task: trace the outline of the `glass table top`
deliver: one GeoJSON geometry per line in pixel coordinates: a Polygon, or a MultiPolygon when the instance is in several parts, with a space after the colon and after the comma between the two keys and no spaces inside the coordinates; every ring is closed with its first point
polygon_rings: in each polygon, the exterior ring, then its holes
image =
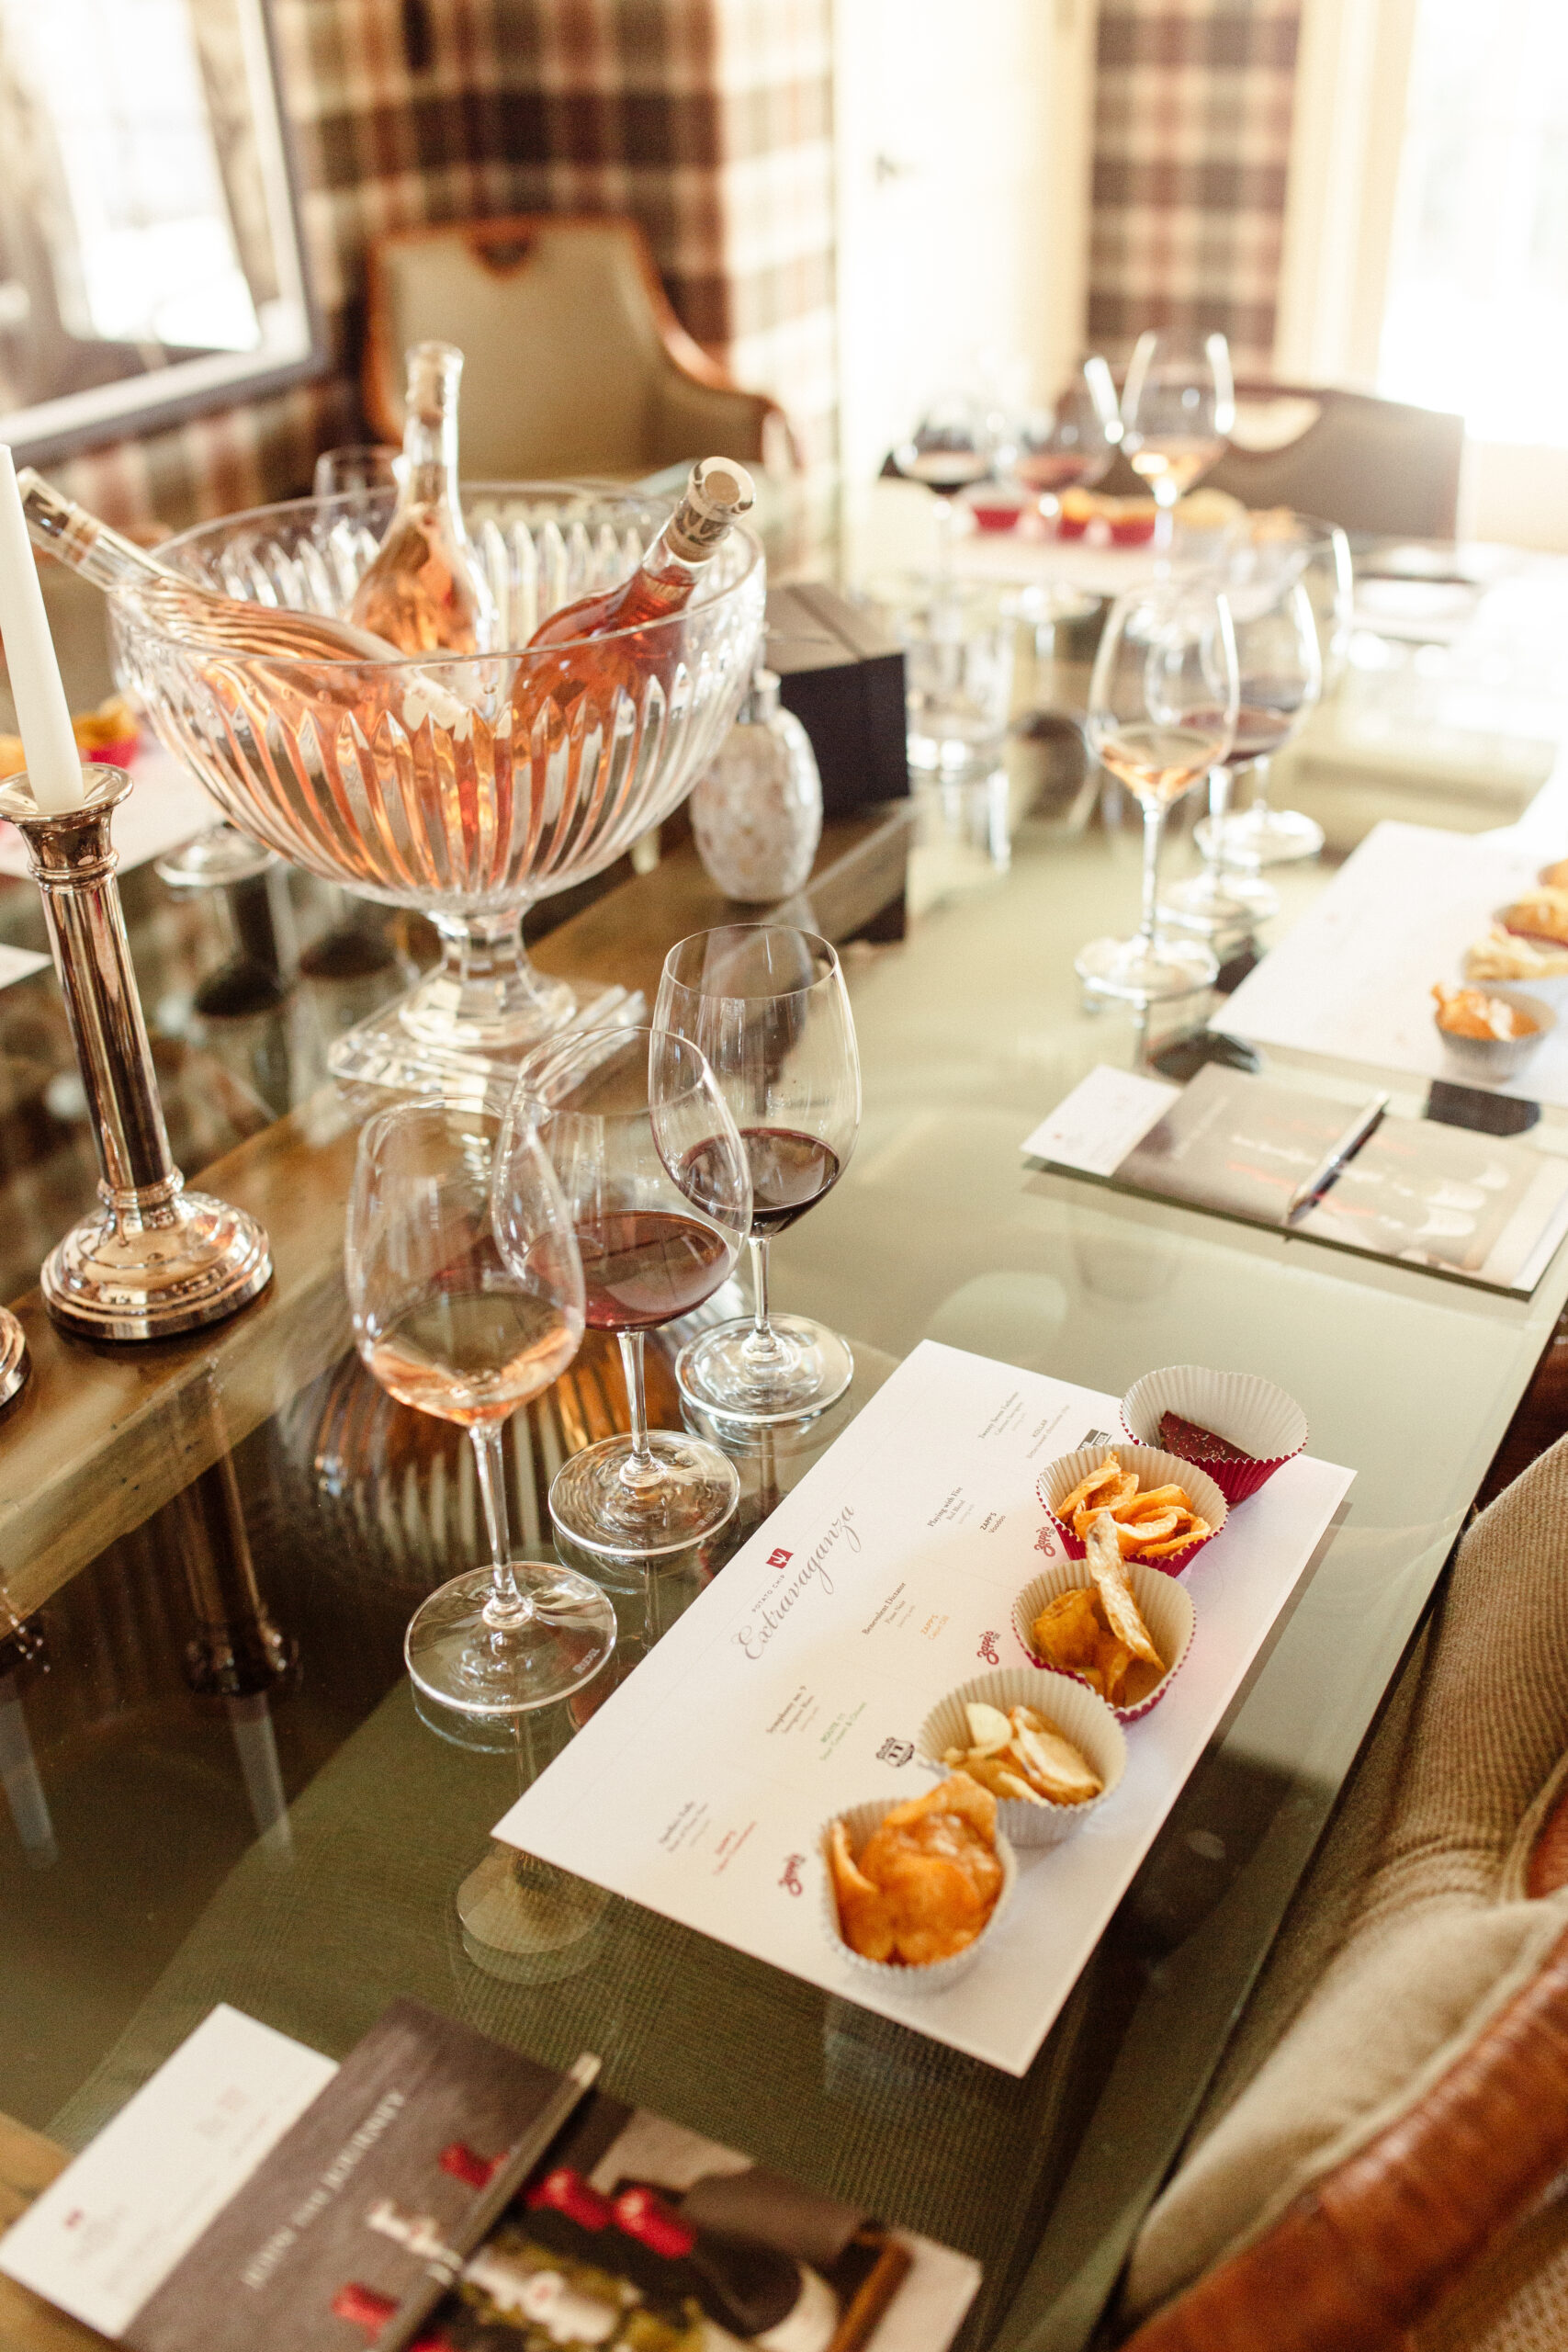
{"type": "MultiPolygon", "coordinates": [[[[73,1549],[55,1517],[46,1545],[16,1467],[50,1439],[34,1419],[0,1424],[0,1590],[44,1640],[47,1668],[0,1646],[0,1753],[12,1818],[0,1812],[0,2112],[77,2146],[220,1998],[337,2055],[405,1992],[554,2064],[597,2049],[612,2090],[981,2259],[987,2276],[964,2344],[1063,2347],[1086,2341],[1486,1469],[1568,1295],[1568,1261],[1520,1302],[1043,1173],[1021,1160],[1021,1138],[1096,1061],[1132,1064],[1143,1044],[1129,1015],[1084,1009],[1071,967],[1080,941],[1134,919],[1139,849],[1132,826],[1032,818],[1016,772],[999,830],[939,793],[923,805],[906,938],[845,947],[865,1082],[855,1156],[832,1195],[773,1246],[776,1303],[833,1322],[855,1346],[856,1386],[824,1420],[743,1455],[739,1541],[923,1336],[1119,1394],[1151,1366],[1186,1360],[1262,1371],[1302,1400],[1314,1452],[1356,1469],[1349,1504],[1297,1607],[1190,1782],[1031,2072],[1018,2082],[623,1902],[513,1863],[489,1841],[491,1825],[576,1727],[567,1708],[545,1713],[491,1752],[457,1745],[416,1714],[400,1668],[401,1629],[421,1595],[483,1545],[462,1435],[390,1404],[352,1357],[338,1260],[345,1156],[374,1099],[321,1086],[325,1039],[426,950],[405,932],[378,971],[295,983],[273,1011],[193,1013],[197,983],[234,952],[221,900],[174,897],[143,868],[125,892],[177,1154],[190,1177],[236,1147],[298,1220],[276,1300],[184,1351],[177,1383],[147,1350],[130,1374],[73,1341],[49,1359],[57,1461],[79,1521],[73,1549]],[[112,1446],[94,1399],[115,1379],[112,1446]]],[[[94,1170],[51,978],[0,991],[5,1285],[28,1288],[43,1250],[90,1198],[94,1170]]],[[[571,1373],[510,1431],[514,1530],[540,1547],[552,1464],[625,1415],[613,1353],[592,1343],[571,1373]]],[[[620,1623],[619,1676],[723,1565],[719,1550],[608,1579],[620,1623]]],[[[344,912],[295,876],[289,912],[307,945],[344,912]]],[[[2,885],[0,937],[39,944],[28,890],[2,885]]],[[[669,1350],[652,1352],[654,1416],[676,1419],[669,1350]]],[[[1286,873],[1282,922],[1323,888],[1323,872],[1286,873]]],[[[626,887],[659,905],[659,873],[626,887]]]]}

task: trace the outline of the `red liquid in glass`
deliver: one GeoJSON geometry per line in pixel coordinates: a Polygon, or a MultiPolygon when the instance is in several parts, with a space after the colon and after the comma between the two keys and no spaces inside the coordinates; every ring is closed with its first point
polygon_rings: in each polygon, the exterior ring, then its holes
{"type": "MultiPolygon", "coordinates": [[[[841,1172],[838,1157],[825,1142],[795,1130],[767,1127],[741,1128],[740,1138],[748,1157],[753,1191],[752,1234],[762,1239],[780,1234],[826,1194],[841,1172]]],[[[681,1184],[700,1197],[709,1162],[721,1155],[724,1147],[711,1142],[695,1148],[682,1161],[681,1184]]]]}
{"type": "Polygon", "coordinates": [[[700,1221],[672,1212],[638,1210],[615,1213],[576,1226],[584,1274],[587,1322],[592,1328],[616,1331],[639,1329],[664,1324],[690,1311],[708,1297],[728,1272],[733,1255],[726,1237],[700,1221]]]}

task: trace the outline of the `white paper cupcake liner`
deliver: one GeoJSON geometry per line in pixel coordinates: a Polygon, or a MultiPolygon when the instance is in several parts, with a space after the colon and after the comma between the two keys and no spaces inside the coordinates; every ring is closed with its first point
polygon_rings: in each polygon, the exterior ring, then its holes
{"type": "Polygon", "coordinates": [[[1304,1449],[1308,1434],[1306,1417],[1300,1405],[1277,1385],[1258,1375],[1221,1372],[1196,1365],[1178,1365],[1151,1372],[1136,1382],[1124,1396],[1121,1408],[1123,1426],[1139,1444],[1158,1445],[1160,1416],[1168,1409],[1207,1429],[1255,1458],[1247,1463],[1208,1461],[1201,1467],[1234,1505],[1265,1484],[1280,1465],[1304,1449]]]}
{"type": "MultiPolygon", "coordinates": [[[[1111,1707],[1118,1722],[1124,1724],[1141,1718],[1162,1699],[1187,1653],[1193,1636],[1196,1611],[1190,1595],[1176,1578],[1158,1574],[1158,1565],[1129,1561],[1123,1563],[1134,1597],[1157,1650],[1167,1662],[1166,1673],[1151,1691],[1134,1705],[1111,1707]]],[[[1070,1561],[1049,1568],[1025,1587],[1016,1599],[1013,1611],[1014,1631],[1023,1649],[1037,1668],[1090,1690],[1080,1675],[1039,1657],[1032,1645],[1032,1624],[1043,1609],[1066,1592],[1085,1587],[1089,1580],[1080,1565],[1070,1561]]],[[[1055,1693],[1041,1702],[1043,1712],[1050,1713],[1055,1693]]]]}
{"type": "Polygon", "coordinates": [[[1076,1678],[1057,1677],[1047,1690],[1042,1688],[1038,1668],[996,1669],[950,1691],[928,1714],[917,1740],[917,1753],[923,1763],[942,1770],[945,1750],[971,1745],[964,1705],[980,1701],[1005,1711],[1019,1703],[1034,1709],[1077,1747],[1105,1784],[1100,1795],[1076,1805],[1035,1805],[1021,1800],[998,1799],[998,1826],[1016,1846],[1053,1845],[1074,1834],[1112,1794],[1125,1770],[1126,1747],[1122,1733],[1109,1704],[1076,1678]]]}
{"type": "Polygon", "coordinates": [[[1209,1524],[1210,1534],[1168,1556],[1142,1563],[1166,1575],[1179,1575],[1224,1526],[1229,1510],[1224,1495],[1209,1473],[1173,1454],[1139,1443],[1083,1447],[1051,1463],[1041,1474],[1036,1487],[1039,1498],[1054,1523],[1070,1560],[1082,1560],[1088,1545],[1058,1514],[1057,1508],[1102,1462],[1107,1453],[1113,1454],[1124,1471],[1136,1471],[1142,1488],[1151,1490],[1166,1485],[1181,1486],[1200,1517],[1209,1524]]]}
{"type": "Polygon", "coordinates": [[[848,1808],[823,1824],[818,1841],[821,1918],[824,1933],[846,1967],[855,1975],[887,1990],[921,1995],[938,1994],[962,1979],[977,1964],[1012,1899],[1018,1874],[1017,1856],[1001,1826],[1002,1806],[998,1804],[996,1851],[1002,1869],[1002,1884],[989,1918],[975,1941],[951,1958],[921,1966],[875,1961],[853,1951],[841,1935],[829,1851],[833,1819],[844,1821],[852,1857],[857,1858],[874,1829],[894,1806],[907,1801],[897,1797],[870,1800],[848,1808]]]}

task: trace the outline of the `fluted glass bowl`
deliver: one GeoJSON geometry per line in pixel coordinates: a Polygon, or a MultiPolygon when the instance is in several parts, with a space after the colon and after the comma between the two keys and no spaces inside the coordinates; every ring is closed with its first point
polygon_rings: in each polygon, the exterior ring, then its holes
{"type": "MultiPolygon", "coordinates": [[[[762,628],[766,565],[759,544],[740,527],[728,535],[682,612],[637,629],[525,650],[532,631],[558,606],[625,579],[672,504],[597,484],[476,484],[463,491],[470,537],[487,569],[513,650],[479,657],[337,662],[235,655],[171,637],[128,589],[110,597],[117,674],[166,747],[191,768],[236,826],[310,873],[368,898],[424,911],[443,934],[443,964],[398,1004],[338,1041],[331,1058],[339,1074],[412,1086],[456,1069],[502,1077],[543,1035],[574,1022],[639,1017],[617,990],[581,994],[534,971],[523,951],[519,926],[526,905],[599,873],[678,804],[716,752],[747,685],[762,628]]],[[[197,582],[249,601],[342,616],[389,518],[394,492],[364,496],[294,501],[202,524],[163,544],[159,560],[197,582]]]]}

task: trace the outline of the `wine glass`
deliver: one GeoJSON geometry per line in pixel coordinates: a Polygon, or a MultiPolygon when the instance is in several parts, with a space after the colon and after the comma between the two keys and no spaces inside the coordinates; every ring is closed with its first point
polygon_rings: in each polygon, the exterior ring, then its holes
{"type": "Polygon", "coordinates": [[[503,1259],[490,1198],[502,1143],[502,1120],[492,1113],[429,1102],[400,1103],[373,1116],[360,1135],[345,1240],[345,1271],[356,1349],[377,1382],[400,1402],[467,1427],[473,1443],[491,1555],[491,1566],[467,1571],[437,1589],[413,1615],[405,1636],[405,1660],[415,1685],[443,1706],[486,1718],[516,1715],[570,1694],[596,1674],[612,1654],[617,1632],[613,1609],[594,1583],[561,1566],[511,1557],[502,1448],[502,1423],[571,1364],[584,1325],[583,1277],[566,1204],[547,1156],[532,1137],[511,1136],[506,1162],[509,1254],[503,1259]]]}
{"type": "Polygon", "coordinates": [[[312,489],[317,499],[355,497],[360,506],[355,510],[356,520],[378,492],[397,493],[402,449],[389,444],[350,444],[321,451],[315,460],[312,489]]]}
{"type": "Polygon", "coordinates": [[[558,1529],[587,1551],[646,1557],[686,1548],[721,1527],[736,1509],[739,1484],[733,1465],[717,1449],[682,1431],[648,1429],[643,1367],[644,1334],[694,1310],[729,1277],[752,1221],[751,1186],[747,1156],[713,1073],[696,1045],[660,1028],[587,1032],[539,1048],[524,1063],[510,1103],[495,1191],[497,1228],[511,1256],[511,1157],[536,1138],[556,1170],[582,1260],[587,1323],[618,1337],[631,1416],[631,1433],[605,1440],[570,1457],[552,1482],[549,1510],[558,1529]]]}
{"type": "Polygon", "coordinates": [[[1207,986],[1217,976],[1216,959],[1200,941],[1169,939],[1157,927],[1158,868],[1167,810],[1231,752],[1238,707],[1238,673],[1230,610],[1224,594],[1207,582],[1162,580],[1122,596],[1111,608],[1091,674],[1088,719],[1089,741],[1105,767],[1134,795],[1143,808],[1145,831],[1143,910],[1139,934],[1131,940],[1103,938],[1086,944],[1074,962],[1079,977],[1095,991],[1145,1004],[1207,986]]]}
{"type": "Polygon", "coordinates": [[[1054,512],[1064,491],[1075,487],[1093,487],[1109,470],[1122,433],[1113,380],[1105,358],[1096,356],[1087,359],[1063,390],[1053,408],[1026,414],[1018,428],[1011,469],[1017,481],[1041,495],[1041,506],[1054,512]]]}
{"type": "Polygon", "coordinates": [[[949,390],[930,401],[909,438],[896,447],[892,460],[898,472],[949,498],[970,483],[985,479],[992,468],[987,425],[977,402],[964,391],[949,390]]]}
{"type": "MultiPolygon", "coordinates": [[[[1323,829],[1303,812],[1271,808],[1267,797],[1269,758],[1297,735],[1322,695],[1323,658],[1316,616],[1304,578],[1299,575],[1274,592],[1259,610],[1258,596],[1240,595],[1235,625],[1242,687],[1234,765],[1250,764],[1255,781],[1253,804],[1238,814],[1228,814],[1228,791],[1211,800],[1211,816],[1197,830],[1198,845],[1213,865],[1251,870],[1316,855],[1323,846],[1323,829]]],[[[1269,887],[1237,877],[1224,876],[1224,887],[1232,895],[1273,898],[1269,887]]]]}
{"type": "Polygon", "coordinates": [[[683,1396],[705,1412],[750,1425],[770,1424],[820,1411],[843,1393],[853,1374],[853,1357],[845,1340],[812,1318],[771,1313],[768,1281],[769,1243],[824,1198],[842,1172],[854,1145],[862,1104],[854,1024],[838,957],[825,939],[789,926],[758,924],[720,926],[682,941],[667,955],[655,1006],[655,1023],[694,1042],[705,1057],[734,1120],[750,1164],[752,1195],[750,1233],[754,1313],[711,1328],[681,1351],[675,1373],[683,1396]]]}
{"type": "Polygon", "coordinates": [[[1235,418],[1234,385],[1228,346],[1224,334],[1169,328],[1147,331],[1138,338],[1127,372],[1122,401],[1122,446],[1134,469],[1147,483],[1159,509],[1159,544],[1168,548],[1173,528],[1171,514],[1176,504],[1222,454],[1235,418]]]}

